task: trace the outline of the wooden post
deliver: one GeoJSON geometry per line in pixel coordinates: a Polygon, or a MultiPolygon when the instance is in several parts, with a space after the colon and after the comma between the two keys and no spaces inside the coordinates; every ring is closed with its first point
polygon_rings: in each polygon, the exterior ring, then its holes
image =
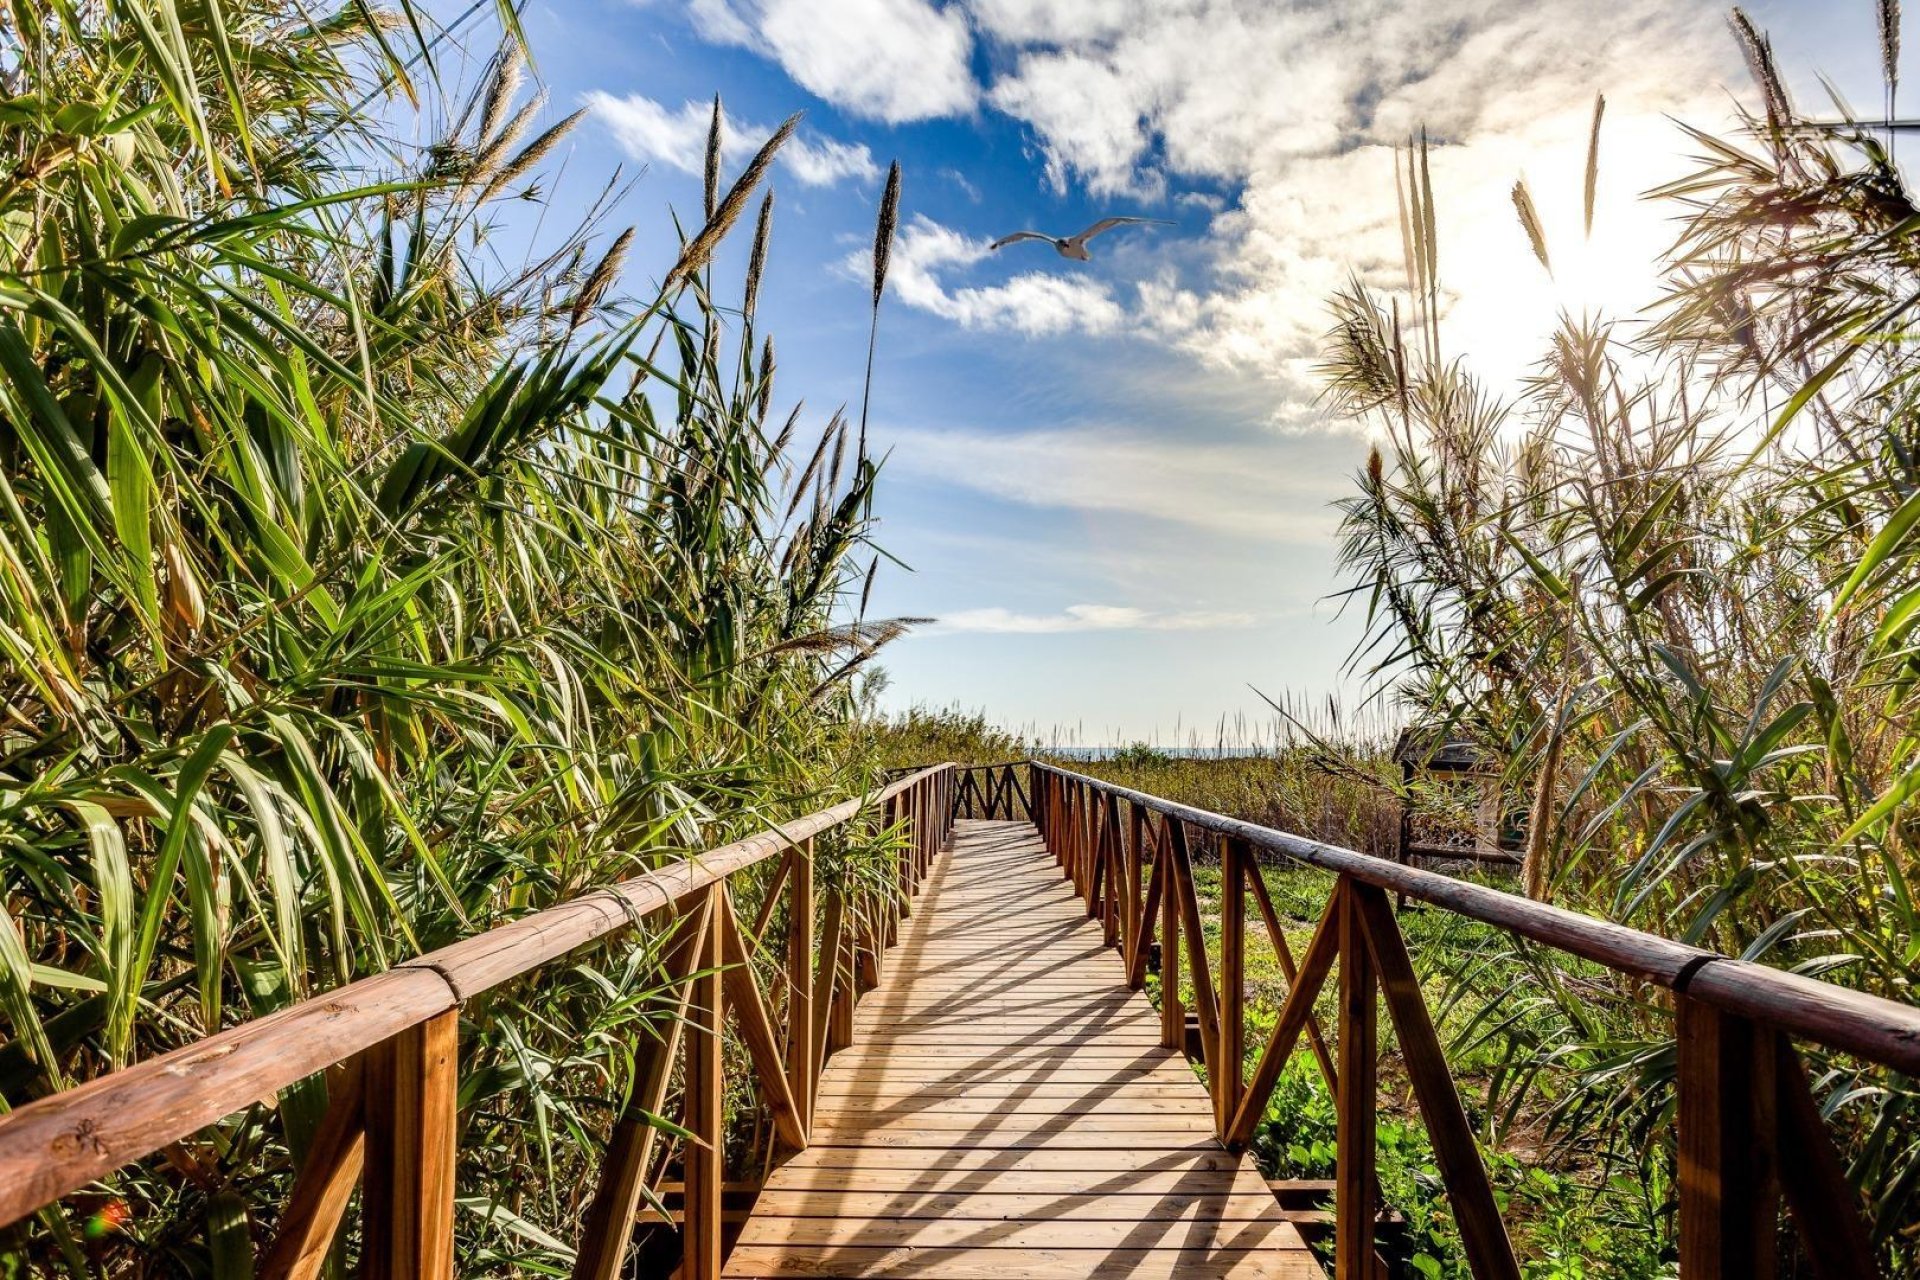
{"type": "MultiPolygon", "coordinates": [[[[722,1213],[724,1089],[722,1039],[723,1030],[722,931],[710,924],[701,937],[686,1015],[688,1033],[685,1074],[685,1126],[692,1136],[684,1145],[683,1276],[687,1280],[720,1280],[722,1260],[722,1213]]],[[[724,891],[723,882],[707,889],[709,920],[716,919],[719,908],[714,896],[724,891]]]]}
{"type": "Polygon", "coordinates": [[[1371,1280],[1375,1273],[1373,1233],[1378,1208],[1376,1126],[1378,1050],[1377,1027],[1376,974],[1365,938],[1365,926],[1345,880],[1337,890],[1340,900],[1339,996],[1340,1000],[1335,1211],[1335,1280],[1371,1280]]]}
{"type": "MultiPolygon", "coordinates": [[[[1170,840],[1163,825],[1158,853],[1160,893],[1160,962],[1162,1046],[1174,1050],[1184,1049],[1185,1015],[1180,993],[1181,945],[1180,894],[1175,883],[1170,840]]],[[[1173,819],[1163,819],[1164,825],[1173,819]]]]}
{"type": "Polygon", "coordinates": [[[1678,1060],[1677,1093],[1680,1276],[1685,1280],[1736,1276],[1768,1280],[1775,1274],[1780,1187],[1775,1162],[1778,1051],[1775,1031],[1679,995],[1675,998],[1678,1060]]]}
{"type": "Polygon", "coordinates": [[[1195,1011],[1198,1019],[1203,1060],[1212,1080],[1216,1071],[1220,1042],[1220,1022],[1218,1006],[1197,898],[1185,824],[1178,819],[1168,820],[1165,831],[1170,854],[1170,890],[1177,890],[1195,1011]]]}
{"type": "Polygon", "coordinates": [[[855,966],[859,926],[857,905],[842,892],[834,895],[829,904],[829,922],[838,926],[830,932],[836,947],[831,963],[831,984],[825,1011],[827,1019],[823,1058],[849,1046],[853,1043],[855,966]]]}
{"type": "Polygon", "coordinates": [[[1142,990],[1148,968],[1157,922],[1163,910],[1162,901],[1167,888],[1150,818],[1142,814],[1135,814],[1141,820],[1136,823],[1134,856],[1145,866],[1147,881],[1143,896],[1135,907],[1135,935],[1128,958],[1128,985],[1131,990],[1142,990]]]}
{"type": "Polygon", "coordinates": [[[363,1275],[369,1280],[451,1280],[453,1273],[453,1227],[456,1153],[458,1012],[450,1010],[409,1028],[367,1051],[364,1059],[365,1159],[363,1195],[363,1275]]]}
{"type": "Polygon", "coordinates": [[[812,998],[812,1051],[810,1066],[814,1079],[809,1089],[809,1097],[817,1097],[817,1080],[829,1052],[830,1020],[833,995],[839,979],[838,972],[844,927],[844,899],[839,891],[831,891],[826,898],[823,927],[818,946],[819,959],[812,998]]]}
{"type": "Polygon", "coordinates": [[[813,960],[815,944],[814,842],[811,837],[793,850],[787,946],[787,1034],[786,1057],[789,1086],[801,1117],[810,1125],[812,1121],[818,1044],[813,1032],[813,960]]]}
{"type": "Polygon", "coordinates": [[[1118,947],[1121,941],[1125,898],[1122,880],[1124,860],[1117,799],[1109,793],[1102,798],[1102,859],[1104,866],[1105,894],[1102,904],[1103,938],[1106,947],[1118,947]]]}
{"type": "Polygon", "coordinates": [[[1104,797],[1100,792],[1090,792],[1087,816],[1087,836],[1085,850],[1085,879],[1083,887],[1083,904],[1088,919],[1101,918],[1106,866],[1105,812],[1104,797]]]}
{"type": "Polygon", "coordinates": [[[1124,873],[1126,891],[1123,933],[1123,952],[1128,964],[1129,985],[1137,989],[1137,957],[1142,950],[1143,912],[1141,878],[1142,874],[1145,815],[1140,805],[1130,801],[1128,807],[1129,818],[1124,873]]]}
{"type": "Polygon", "coordinates": [[[897,924],[895,918],[910,918],[912,893],[917,880],[917,871],[920,859],[919,840],[922,823],[919,807],[920,785],[916,784],[906,794],[903,802],[909,825],[907,838],[896,859],[895,901],[889,908],[889,924],[886,941],[889,946],[897,942],[897,924]]]}
{"type": "Polygon", "coordinates": [[[1238,1109],[1244,1088],[1245,1022],[1244,1018],[1246,879],[1252,859],[1252,848],[1240,838],[1227,837],[1220,840],[1221,926],[1221,974],[1219,992],[1219,1049],[1216,1060],[1217,1079],[1211,1081],[1216,1107],[1216,1131],[1224,1136],[1238,1109]]]}

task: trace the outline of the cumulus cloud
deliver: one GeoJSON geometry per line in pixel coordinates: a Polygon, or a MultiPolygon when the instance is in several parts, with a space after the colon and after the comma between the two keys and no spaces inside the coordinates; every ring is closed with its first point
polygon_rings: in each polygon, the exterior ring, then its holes
{"type": "Polygon", "coordinates": [[[839,0],[829,5],[813,0],[695,0],[689,11],[698,29],[711,41],[746,46],[778,62],[795,82],[845,110],[895,124],[971,111],[979,92],[971,71],[973,39],[965,14],[956,6],[941,6],[921,0],[839,0]]]}
{"type": "Polygon", "coordinates": [[[1243,628],[1253,625],[1255,618],[1248,613],[1199,611],[1179,612],[1157,612],[1134,607],[1096,604],[1074,604],[1052,614],[1019,613],[999,606],[949,612],[928,629],[926,633],[957,632],[1012,634],[1037,634],[1125,630],[1186,631],[1243,628]]]}
{"type": "Polygon", "coordinates": [[[1314,387],[1310,369],[1327,323],[1324,300],[1354,276],[1391,288],[1402,273],[1393,148],[1423,128],[1431,133],[1450,344],[1495,377],[1515,376],[1532,360],[1559,311],[1631,313],[1655,298],[1654,261],[1672,235],[1671,212],[1639,201],[1639,193],[1683,171],[1685,145],[1666,114],[1713,121],[1726,112],[1720,88],[1736,69],[1714,5],[1657,0],[1561,0],[1526,6],[1447,0],[1416,6],[1380,0],[1327,5],[1272,4],[1246,0],[1087,0],[1070,6],[1033,0],[969,0],[983,38],[1003,52],[1004,69],[987,91],[987,102],[1031,127],[1054,184],[1078,183],[1098,195],[1151,197],[1184,176],[1235,188],[1239,198],[1208,221],[1203,269],[1161,273],[1138,282],[1140,326],[1214,364],[1257,370],[1281,381],[1295,405],[1314,387]],[[1589,110],[1596,90],[1610,98],[1601,159],[1603,215],[1588,241],[1578,211],[1589,110]],[[1554,240],[1556,278],[1538,269],[1515,222],[1507,189],[1525,173],[1554,240]]]}
{"type": "Polygon", "coordinates": [[[1326,322],[1325,299],[1354,276],[1390,288],[1402,279],[1393,149],[1424,129],[1432,136],[1449,344],[1496,378],[1522,372],[1560,312],[1632,314],[1657,296],[1653,264],[1672,236],[1672,210],[1640,202],[1639,194],[1685,171],[1688,146],[1667,116],[1716,126],[1727,115],[1723,87],[1741,75],[1717,0],[1551,0],[1525,5],[1469,0],[1343,0],[1337,4],[1280,0],[696,0],[696,17],[710,37],[756,48],[836,106],[892,120],[963,114],[982,104],[1023,124],[1042,162],[1042,181],[1138,207],[1195,183],[1227,194],[1217,210],[1201,194],[1170,197],[1191,225],[1158,240],[1166,266],[1105,256],[1087,276],[1049,270],[999,283],[984,278],[975,240],[936,226],[923,226],[916,305],[973,328],[1146,333],[1209,362],[1276,378],[1298,424],[1326,322]],[[1589,241],[1578,214],[1587,125],[1595,92],[1609,97],[1601,160],[1601,212],[1589,241]],[[1533,261],[1507,193],[1524,173],[1545,221],[1556,268],[1551,279],[1533,261]]]}
{"type": "MultiPolygon", "coordinates": [[[[889,269],[888,286],[902,302],[972,329],[1017,332],[1037,336],[1070,332],[1103,333],[1120,327],[1127,313],[1102,282],[1088,278],[1031,270],[992,285],[953,285],[946,278],[990,257],[990,240],[967,235],[918,213],[900,230],[889,269]]],[[[841,263],[844,271],[856,279],[870,279],[870,250],[860,250],[841,263]]]]}
{"type": "MultiPolygon", "coordinates": [[[[595,90],[586,95],[586,102],[593,114],[606,125],[624,151],[635,159],[664,165],[693,175],[702,172],[712,103],[690,100],[675,109],[642,94],[619,96],[595,90]]],[[[849,179],[868,180],[878,177],[879,169],[866,145],[797,133],[782,147],[779,159],[798,181],[808,186],[829,186],[849,179]]],[[[722,153],[729,164],[745,161],[772,133],[774,128],[745,122],[726,115],[723,120],[722,153]]]]}

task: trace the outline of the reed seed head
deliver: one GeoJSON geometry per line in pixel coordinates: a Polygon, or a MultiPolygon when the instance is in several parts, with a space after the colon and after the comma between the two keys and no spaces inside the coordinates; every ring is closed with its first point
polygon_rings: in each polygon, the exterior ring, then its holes
{"type": "Polygon", "coordinates": [[[873,252],[873,305],[877,308],[882,297],[897,223],[901,184],[900,164],[896,161],[891,164],[878,215],[873,252]]]}
{"type": "Polygon", "coordinates": [[[714,99],[705,155],[704,180],[704,216],[711,221],[717,205],[720,179],[723,119],[723,110],[721,97],[717,93],[714,99]]]}

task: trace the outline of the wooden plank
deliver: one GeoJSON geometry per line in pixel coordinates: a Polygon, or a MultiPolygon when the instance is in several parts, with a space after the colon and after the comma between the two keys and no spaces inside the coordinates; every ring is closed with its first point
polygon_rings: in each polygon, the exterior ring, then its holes
{"type": "MultiPolygon", "coordinates": [[[[1159,1043],[1160,1019],[1126,984],[1128,964],[1103,946],[1109,928],[1124,938],[1141,901],[1128,905],[1126,832],[1090,796],[1069,797],[1041,808],[1060,819],[1069,847],[1058,865],[1024,824],[971,821],[956,824],[954,848],[933,858],[923,901],[902,927],[885,983],[865,998],[854,1020],[858,1038],[830,1061],[817,1086],[809,1146],[772,1174],[726,1266],[730,1276],[889,1274],[980,1277],[1139,1275],[1318,1275],[1318,1267],[1254,1170],[1217,1144],[1213,1105],[1182,1056],[1159,1043]],[[1059,877],[1063,870],[1096,894],[1091,905],[1059,877]]],[[[996,778],[995,805],[1012,803],[1009,784],[996,778]]]]}
{"type": "Polygon", "coordinates": [[[850,1122],[877,1123],[889,1117],[947,1115],[990,1115],[999,1119],[1020,1116],[1055,1117],[1110,1114],[1121,1115],[1145,1114],[1205,1119],[1209,1112],[1190,1084],[1183,1090],[1166,1089],[1152,1094],[1123,1089],[1098,1092],[1087,1090],[1076,1096],[1033,1097],[981,1091],[943,1096],[902,1096],[887,1099],[861,1095],[830,1095],[823,1097],[817,1113],[827,1124],[844,1125],[850,1122]]]}
{"type": "Polygon", "coordinates": [[[1131,1127],[1102,1129],[1070,1128],[1056,1131],[1014,1128],[982,1131],[966,1129],[936,1128],[869,1130],[829,1130],[813,1135],[815,1146],[849,1146],[947,1149],[961,1141],[978,1150],[1048,1149],[1129,1150],[1144,1144],[1192,1142],[1211,1135],[1211,1128],[1169,1128],[1146,1132],[1131,1127]]]}
{"type": "Polygon", "coordinates": [[[930,1202],[945,1196],[1103,1196],[1133,1205],[1133,1213],[1149,1213],[1148,1201],[1161,1196],[1250,1196],[1267,1202],[1274,1198],[1251,1168],[1220,1171],[1162,1171],[1155,1169],[999,1169],[983,1174],[975,1169],[899,1169],[862,1165],[853,1169],[806,1169],[782,1181],[780,1190],[759,1193],[768,1205],[781,1205],[780,1196],[802,1196],[808,1192],[899,1196],[907,1191],[930,1202]]]}
{"type": "MultiPolygon", "coordinates": [[[[989,1143],[1033,1139],[1038,1141],[1130,1137],[1145,1143],[1162,1134],[1175,1134],[1179,1140],[1202,1140],[1210,1132],[1208,1111],[1149,1110],[1144,1114],[1131,1110],[1064,1111],[1044,1103],[1039,1106],[997,1111],[820,1112],[816,1117],[813,1136],[822,1143],[841,1142],[851,1134],[883,1144],[893,1135],[951,1131],[964,1133],[969,1144],[989,1143]]],[[[947,1143],[962,1141],[948,1134],[947,1143]]]]}
{"type": "Polygon", "coordinates": [[[457,1011],[448,1011],[407,1029],[367,1053],[363,1067],[365,1146],[362,1273],[368,1280],[452,1280],[457,1118],[457,1011]]]}
{"type": "Polygon", "coordinates": [[[1123,1276],[1135,1280],[1302,1280],[1322,1274],[1306,1249],[1260,1249],[1227,1251],[1138,1248],[1122,1249],[928,1249],[915,1246],[775,1246],[737,1248],[728,1266],[731,1277],[854,1277],[911,1276],[923,1280],[980,1280],[984,1275],[999,1280],[1086,1280],[1090,1276],[1123,1276]]]}
{"type": "Polygon", "coordinates": [[[1059,1082],[1046,1077],[1030,1082],[987,1080],[963,1082],[942,1081],[938,1076],[893,1082],[839,1078],[833,1079],[819,1097],[822,1107],[870,1106],[894,1098],[932,1103],[949,1098],[988,1102],[999,1099],[1072,1100],[1108,1098],[1189,1101],[1193,1100],[1192,1080],[1168,1073],[1162,1076],[1136,1077],[1115,1081],[1093,1073],[1073,1082],[1059,1082]]]}
{"type": "Polygon", "coordinates": [[[742,1247],[787,1245],[861,1246],[909,1246],[920,1248],[986,1247],[996,1250],[1043,1249],[1102,1250],[1131,1247],[1207,1252],[1301,1247],[1297,1230],[1275,1212],[1218,1218],[1208,1211],[1229,1202],[1219,1199],[1198,1202],[1182,1216],[1060,1220],[1050,1217],[1011,1220],[805,1217],[771,1217],[756,1209],[740,1241],[742,1247]]]}
{"type": "Polygon", "coordinates": [[[903,1151],[896,1148],[810,1147],[776,1172],[775,1180],[792,1170],[810,1168],[878,1167],[965,1171],[1149,1169],[1207,1171],[1230,1171],[1248,1167],[1242,1158],[1210,1140],[1106,1150],[1042,1149],[1006,1152],[967,1147],[951,1147],[942,1151],[903,1151]]]}
{"type": "Polygon", "coordinates": [[[1274,1198],[1256,1181],[1250,1190],[1194,1191],[1165,1183],[1154,1193],[1019,1192],[971,1190],[939,1192],[813,1189],[762,1193],[755,1202],[754,1215],[773,1219],[820,1217],[865,1220],[1019,1221],[1023,1220],[1127,1222],[1177,1220],[1203,1215],[1217,1221],[1270,1220],[1274,1198]]]}

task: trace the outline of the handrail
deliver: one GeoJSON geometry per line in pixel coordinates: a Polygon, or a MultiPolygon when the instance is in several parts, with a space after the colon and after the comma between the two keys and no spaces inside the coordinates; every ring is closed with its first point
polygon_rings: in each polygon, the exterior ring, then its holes
{"type": "Polygon", "coordinates": [[[1518,1266],[1388,895],[1402,894],[1674,992],[1680,1272],[1682,1280],[1774,1275],[1780,1202],[1786,1200],[1816,1274],[1831,1280],[1868,1276],[1877,1266],[1858,1195],[1848,1185],[1793,1040],[1808,1040],[1911,1075],[1920,1073],[1920,1008],[1679,943],[1544,903],[1205,811],[1033,759],[1027,762],[1036,825],[1138,988],[1155,962],[1160,966],[1163,1043],[1204,1061],[1221,1141],[1237,1150],[1250,1142],[1282,1069],[1304,1034],[1311,1042],[1337,1106],[1335,1261],[1337,1280],[1373,1275],[1373,1229],[1379,1202],[1375,1163],[1379,1001],[1385,1000],[1403,1057],[1476,1280],[1519,1280],[1518,1266]],[[1308,949],[1295,960],[1259,872],[1259,850],[1335,873],[1336,884],[1308,949]],[[1290,987],[1250,1080],[1245,1074],[1245,920],[1250,893],[1290,987]],[[1188,828],[1220,836],[1221,894],[1218,979],[1206,943],[1193,880],[1188,828]],[[1338,968],[1339,1017],[1332,1049],[1315,1013],[1316,998],[1338,968]],[[1195,1027],[1183,1007],[1182,964],[1190,983],[1195,1027]]]}
{"type": "MultiPolygon", "coordinates": [[[[0,1116],[0,1227],[8,1226],[103,1176],[331,1066],[353,1064],[368,1087],[338,1080],[323,1135],[339,1130],[332,1163],[307,1159],[284,1219],[310,1237],[270,1256],[264,1275],[313,1276],[323,1261],[365,1153],[367,1231],[370,1275],[451,1276],[453,1028],[462,1004],[489,989],[662,912],[672,911],[682,954],[674,985],[727,987],[681,995],[681,1012],[699,1024],[688,1045],[690,1098],[711,1113],[687,1124],[708,1150],[690,1144],[686,1222],[689,1280],[718,1275],[719,1238],[718,1050],[723,1004],[736,1009],[764,1091],[791,1145],[804,1146],[813,1082],[827,1052],[851,1040],[853,1001],[946,836],[957,769],[945,763],[921,769],[863,796],[523,917],[0,1116]],[[811,840],[876,808],[907,835],[893,895],[864,905],[829,896],[821,961],[815,973],[811,840]],[[789,1024],[781,1037],[768,1022],[727,892],[729,877],[783,854],[789,855],[768,895],[787,887],[798,941],[789,938],[789,1024]],[[417,1143],[380,1130],[412,1126],[417,1143]]],[[[616,1275],[640,1192],[633,1169],[614,1170],[601,1191],[625,1206],[598,1206],[600,1238],[583,1242],[579,1275],[616,1275]]],[[[661,1094],[672,1063],[661,1061],[654,1068],[661,1094]]],[[[650,1141],[637,1144],[642,1179],[650,1141]]]]}
{"type": "Polygon", "coordinates": [[[1662,986],[1740,1016],[1768,1021],[1786,1032],[1920,1077],[1920,1008],[1686,944],[1511,893],[1312,840],[1175,802],[1041,762],[1028,762],[1043,771],[1094,788],[1167,817],[1453,912],[1662,986]]]}

